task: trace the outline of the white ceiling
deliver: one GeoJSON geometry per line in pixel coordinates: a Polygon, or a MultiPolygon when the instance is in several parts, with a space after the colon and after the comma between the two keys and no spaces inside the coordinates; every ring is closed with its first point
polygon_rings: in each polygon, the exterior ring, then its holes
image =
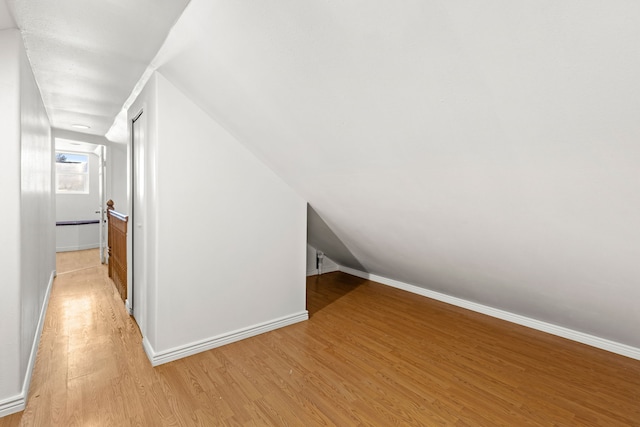
{"type": "Polygon", "coordinates": [[[8,29],[11,28],[15,28],[15,23],[12,17],[9,12],[8,8],[4,0],[0,0],[0,30],[8,29]]]}
{"type": "Polygon", "coordinates": [[[280,175],[309,202],[315,215],[310,220],[310,240],[336,261],[394,279],[639,347],[640,251],[640,2],[588,0],[482,1],[343,1],[329,2],[192,0],[164,47],[167,60],[157,69],[280,175]]]}
{"type": "MultiPolygon", "coordinates": [[[[73,130],[72,124],[88,125],[90,129],[81,131],[95,135],[105,135],[138,80],[162,44],[169,30],[184,9],[189,0],[109,0],[97,1],[75,0],[6,0],[24,40],[25,46],[53,128],[73,130]]],[[[6,14],[4,0],[0,0],[0,24],[6,25],[6,14]]]]}
{"type": "Polygon", "coordinates": [[[95,153],[97,154],[97,150],[101,147],[99,145],[71,140],[56,138],[55,143],[55,151],[68,152],[95,153]]]}

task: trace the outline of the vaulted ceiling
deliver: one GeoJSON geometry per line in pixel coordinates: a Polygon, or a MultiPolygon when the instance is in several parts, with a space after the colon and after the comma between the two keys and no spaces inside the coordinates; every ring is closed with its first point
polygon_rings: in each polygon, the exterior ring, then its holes
{"type": "MultiPolygon", "coordinates": [[[[168,37],[153,65],[311,203],[310,240],[341,264],[623,343],[639,348],[640,300],[640,87],[640,3],[621,1],[420,1],[394,2],[357,0],[334,2],[192,0],[168,37]]],[[[82,67],[85,79],[61,82],[59,89],[79,84],[78,95],[89,92],[99,105],[77,103],[88,117],[114,115],[126,96],[100,98],[102,93],[131,83],[141,71],[121,70],[127,47],[123,47],[105,67],[103,92],[82,90],[97,70],[82,67]]],[[[56,113],[55,97],[42,86],[54,125],[63,127],[74,121],[56,113]]],[[[109,18],[121,2],[106,2],[102,13],[109,18]]],[[[30,45],[39,46],[55,34],[43,32],[30,45]]],[[[108,21],[111,32],[120,32],[116,19],[108,21]]],[[[103,40],[97,39],[88,52],[98,49],[103,40]]],[[[50,31],[64,33],[69,30],[55,25],[50,31]]],[[[36,71],[46,65],[32,58],[36,71]]],[[[142,33],[123,35],[129,41],[142,33]]],[[[35,2],[50,11],[45,0],[35,2]]],[[[84,56],[82,45],[74,51],[84,56]]]]}
{"type": "Polygon", "coordinates": [[[311,221],[310,240],[340,263],[383,276],[627,344],[640,347],[640,309],[640,119],[640,3],[617,1],[414,1],[267,2],[193,0],[174,28],[161,54],[165,59],[158,70],[208,112],[307,199],[316,215],[311,221]]]}

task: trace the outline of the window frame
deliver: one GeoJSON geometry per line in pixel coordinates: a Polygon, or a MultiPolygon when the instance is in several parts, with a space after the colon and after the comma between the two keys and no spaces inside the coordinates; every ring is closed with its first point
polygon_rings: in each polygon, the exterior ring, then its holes
{"type": "Polygon", "coordinates": [[[81,195],[86,195],[90,193],[90,157],[88,153],[68,151],[69,150],[60,151],[56,150],[54,159],[56,164],[55,171],[55,186],[56,194],[81,195]],[[86,161],[86,168],[85,172],[59,172],[57,165],[65,162],[58,162],[58,155],[69,155],[83,157],[86,161]],[[78,191],[60,189],[59,181],[60,175],[76,176],[80,176],[84,177],[84,190],[78,191]]]}

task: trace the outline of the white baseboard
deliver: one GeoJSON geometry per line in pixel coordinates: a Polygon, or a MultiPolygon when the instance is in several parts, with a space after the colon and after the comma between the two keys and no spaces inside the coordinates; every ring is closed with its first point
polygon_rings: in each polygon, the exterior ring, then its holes
{"type": "Polygon", "coordinates": [[[631,358],[640,360],[640,348],[634,347],[567,328],[503,310],[484,305],[430,290],[413,285],[346,267],[340,265],[340,271],[359,277],[440,301],[517,324],[548,333],[631,358]]]}
{"type": "Polygon", "coordinates": [[[15,396],[0,401],[0,418],[17,412],[25,410],[26,402],[24,392],[22,392],[15,396]]]}
{"type": "Polygon", "coordinates": [[[56,271],[54,269],[51,273],[41,310],[34,338],[21,393],[10,398],[0,401],[0,418],[10,414],[21,411],[25,409],[32,375],[36,360],[39,343],[44,323],[50,295],[54,279],[56,275],[56,271]]]}
{"type": "Polygon", "coordinates": [[[60,252],[75,251],[90,249],[98,248],[100,247],[99,243],[90,243],[92,244],[79,245],[60,247],[56,247],[56,252],[60,252]]]}
{"type": "MultiPolygon", "coordinates": [[[[323,267],[322,272],[322,274],[338,271],[340,271],[340,266],[336,265],[329,265],[331,266],[323,267]]],[[[310,269],[312,270],[307,270],[306,277],[311,276],[318,275],[318,270],[316,269],[310,269]]]]}
{"type": "Polygon", "coordinates": [[[23,388],[26,397],[27,396],[33,371],[35,366],[38,348],[44,324],[53,283],[56,276],[56,272],[54,269],[50,275],[50,276],[40,314],[36,332],[32,346],[23,388]]]}
{"type": "Polygon", "coordinates": [[[157,352],[155,351],[146,337],[143,338],[143,346],[148,358],[151,362],[152,366],[156,366],[189,356],[254,336],[309,319],[308,311],[305,311],[266,322],[206,339],[170,349],[165,351],[157,352]]]}

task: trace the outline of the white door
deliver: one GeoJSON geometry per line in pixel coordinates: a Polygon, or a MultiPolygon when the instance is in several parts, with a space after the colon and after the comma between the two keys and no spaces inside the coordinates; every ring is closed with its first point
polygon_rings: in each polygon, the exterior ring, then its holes
{"type": "Polygon", "coordinates": [[[142,111],[132,122],[131,134],[132,142],[132,169],[132,210],[129,225],[132,236],[132,280],[131,292],[128,297],[132,313],[144,336],[146,329],[144,314],[144,303],[146,284],[146,236],[145,221],[146,217],[145,200],[145,177],[146,173],[145,166],[145,117],[142,111]]]}

